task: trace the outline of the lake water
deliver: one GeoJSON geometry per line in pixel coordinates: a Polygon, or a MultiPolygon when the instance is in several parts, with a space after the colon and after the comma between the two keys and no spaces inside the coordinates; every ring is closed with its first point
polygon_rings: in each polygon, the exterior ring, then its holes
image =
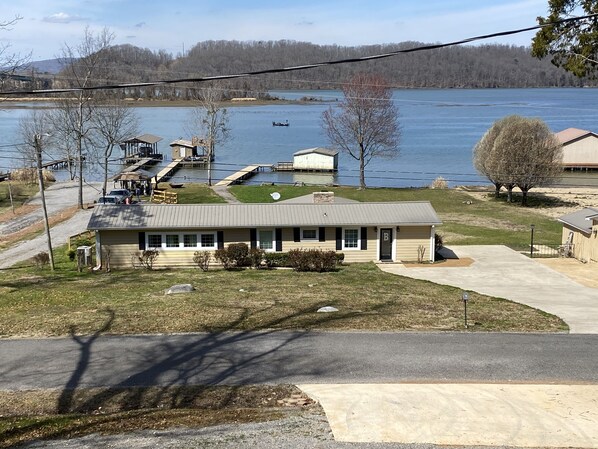
{"type": "MultiPolygon", "coordinates": [[[[452,184],[487,184],[486,180],[478,176],[472,166],[472,148],[494,121],[511,114],[542,118],[556,132],[571,127],[598,131],[598,89],[539,89],[419,90],[396,90],[393,97],[399,109],[402,132],[399,157],[393,160],[372,160],[366,170],[366,181],[369,186],[395,186],[399,187],[428,185],[438,176],[444,177],[452,184]]],[[[250,164],[257,163],[274,164],[280,161],[291,161],[293,153],[299,150],[319,146],[328,146],[321,128],[322,112],[335,104],[341,94],[337,91],[303,91],[299,92],[272,92],[276,95],[291,99],[309,96],[323,100],[309,105],[278,105],[229,107],[231,139],[217,149],[214,179],[220,179],[250,164]],[[272,121],[290,121],[290,127],[272,127],[272,121]]],[[[158,149],[170,160],[170,141],[181,138],[190,139],[191,108],[179,107],[136,107],[140,122],[140,133],[150,133],[163,137],[158,149]]],[[[346,155],[340,154],[338,174],[282,173],[263,172],[250,180],[251,184],[265,182],[358,185],[358,166],[356,161],[346,155]]],[[[18,128],[19,119],[27,114],[27,109],[7,109],[0,112],[0,172],[19,166],[18,150],[14,146],[19,143],[18,128]]],[[[598,173],[577,173],[567,174],[563,183],[581,185],[598,185],[598,173]]],[[[177,182],[206,181],[206,173],[199,169],[184,169],[172,179],[177,182]]],[[[89,180],[100,179],[90,168],[84,177],[89,180]]],[[[121,167],[115,164],[112,172],[117,173],[121,167]]],[[[57,178],[64,178],[65,174],[57,171],[57,178]]]]}

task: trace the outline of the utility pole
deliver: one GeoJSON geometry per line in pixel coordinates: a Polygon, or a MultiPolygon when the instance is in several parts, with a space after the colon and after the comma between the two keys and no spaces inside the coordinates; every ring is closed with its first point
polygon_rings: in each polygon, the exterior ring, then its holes
{"type": "Polygon", "coordinates": [[[46,204],[42,168],[42,153],[41,136],[35,133],[34,137],[34,141],[36,153],[38,177],[40,193],[44,219],[44,223],[47,240],[48,250],[51,269],[54,271],[55,269],[49,223],[46,204]]]}

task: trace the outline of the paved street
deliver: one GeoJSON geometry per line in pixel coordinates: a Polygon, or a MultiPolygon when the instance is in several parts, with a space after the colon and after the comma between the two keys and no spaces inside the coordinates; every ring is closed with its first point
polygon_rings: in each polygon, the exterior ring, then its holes
{"type": "Polygon", "coordinates": [[[36,340],[26,339],[0,340],[0,389],[52,388],[85,386],[136,385],[284,383],[349,383],[436,382],[585,382],[598,383],[598,335],[435,333],[397,333],[275,332],[271,333],[241,333],[137,336],[123,337],[83,337],[36,340]]]}

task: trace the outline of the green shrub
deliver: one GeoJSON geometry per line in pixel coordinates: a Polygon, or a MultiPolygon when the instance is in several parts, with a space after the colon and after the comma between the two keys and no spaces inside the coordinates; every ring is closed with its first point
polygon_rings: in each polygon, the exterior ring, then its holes
{"type": "Polygon", "coordinates": [[[249,249],[247,244],[243,243],[232,243],[226,249],[232,262],[236,267],[241,267],[249,265],[249,249]]]}
{"type": "Polygon", "coordinates": [[[345,257],[345,254],[343,253],[335,253],[336,257],[336,258],[337,265],[342,265],[344,261],[345,257]]]}
{"type": "Polygon", "coordinates": [[[229,253],[226,249],[222,248],[224,249],[217,249],[214,254],[215,259],[219,261],[225,270],[226,270],[230,269],[232,265],[232,261],[230,257],[229,253]]]}
{"type": "Polygon", "coordinates": [[[47,252],[41,252],[32,257],[33,261],[38,268],[42,268],[49,264],[50,260],[49,255],[47,252]]]}
{"type": "Polygon", "coordinates": [[[72,248],[67,250],[66,254],[71,262],[75,261],[76,253],[76,249],[72,248]]]}
{"type": "Polygon", "coordinates": [[[276,252],[265,252],[264,255],[264,261],[267,268],[284,267],[289,266],[288,253],[276,252]]]}

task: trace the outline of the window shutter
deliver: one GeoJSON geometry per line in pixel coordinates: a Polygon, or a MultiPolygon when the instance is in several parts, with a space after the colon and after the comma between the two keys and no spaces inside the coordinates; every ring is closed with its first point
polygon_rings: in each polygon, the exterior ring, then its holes
{"type": "Polygon", "coordinates": [[[325,242],[326,240],[325,236],[325,232],[326,228],[324,227],[320,227],[318,232],[319,236],[319,241],[321,242],[325,242]]]}
{"type": "Polygon", "coordinates": [[[341,227],[337,227],[336,230],[336,250],[338,251],[342,250],[342,229],[341,227]]]}
{"type": "Polygon", "coordinates": [[[251,228],[250,231],[250,248],[253,249],[257,248],[257,229],[253,228],[251,228]]]}
{"type": "Polygon", "coordinates": [[[361,250],[367,250],[367,227],[362,227],[361,230],[361,250]]]}
{"type": "Polygon", "coordinates": [[[281,252],[282,250],[282,228],[276,228],[275,231],[275,236],[276,246],[275,250],[278,252],[281,252]]]}
{"type": "Polygon", "coordinates": [[[296,227],[294,229],[293,227],[294,242],[300,242],[301,237],[300,234],[300,228],[296,227]]]}
{"type": "Polygon", "coordinates": [[[217,248],[220,249],[224,249],[224,232],[222,231],[217,231],[217,248]]]}
{"type": "Polygon", "coordinates": [[[138,234],[139,250],[143,250],[142,251],[146,249],[145,242],[145,232],[139,232],[138,234]]]}

